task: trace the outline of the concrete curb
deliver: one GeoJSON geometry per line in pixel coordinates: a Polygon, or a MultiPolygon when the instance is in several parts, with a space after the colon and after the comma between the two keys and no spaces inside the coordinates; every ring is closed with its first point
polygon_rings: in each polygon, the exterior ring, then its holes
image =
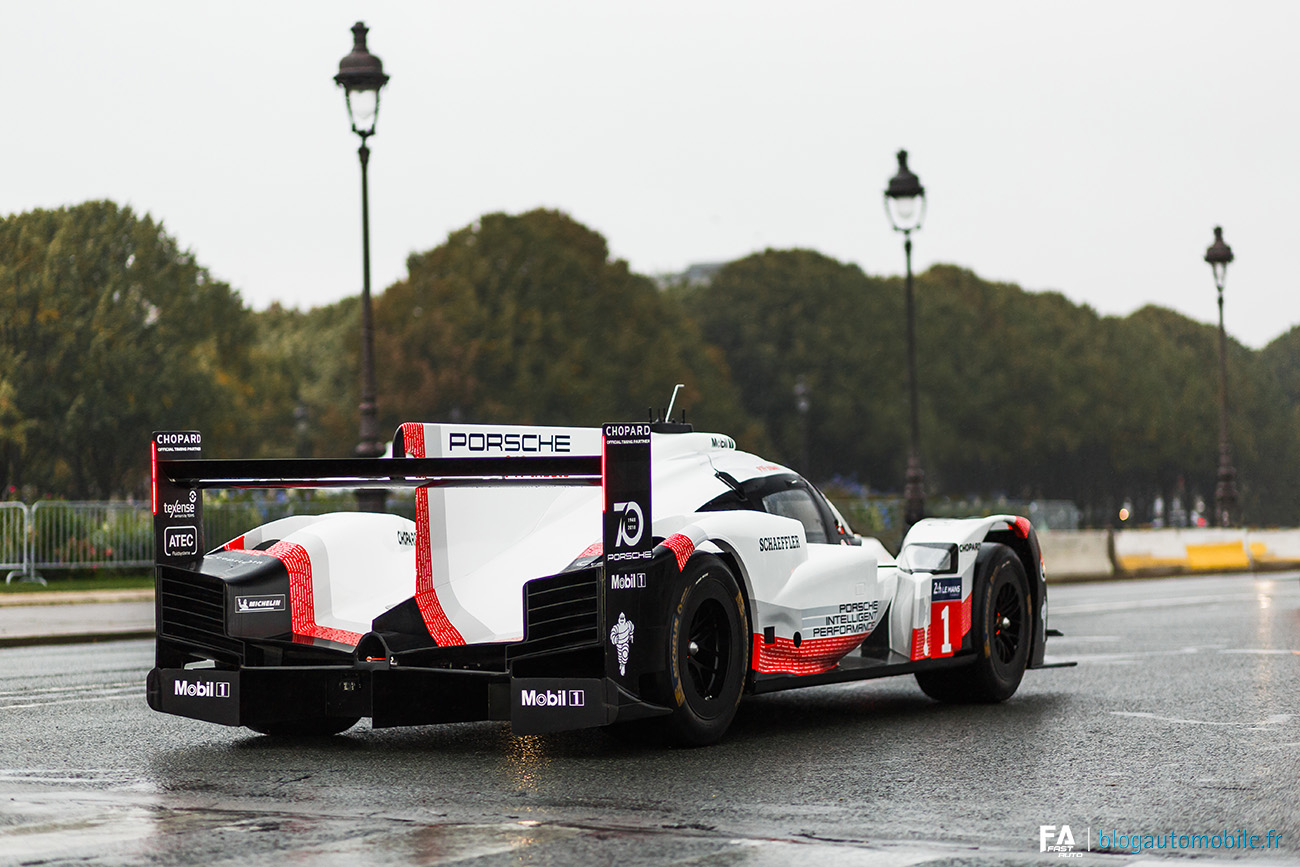
{"type": "Polygon", "coordinates": [[[137,589],[81,591],[46,591],[16,592],[6,593],[0,590],[0,607],[36,606],[124,602],[153,602],[155,591],[151,588],[139,588],[137,589]]]}
{"type": "Polygon", "coordinates": [[[83,643],[99,643],[122,640],[151,639],[155,637],[155,629],[145,629],[108,632],[97,632],[37,635],[0,636],[0,648],[61,645],[83,643]]]}
{"type": "Polygon", "coordinates": [[[152,587],[121,590],[67,591],[43,591],[0,594],[0,648],[101,642],[152,638],[155,634],[155,607],[152,587]]]}

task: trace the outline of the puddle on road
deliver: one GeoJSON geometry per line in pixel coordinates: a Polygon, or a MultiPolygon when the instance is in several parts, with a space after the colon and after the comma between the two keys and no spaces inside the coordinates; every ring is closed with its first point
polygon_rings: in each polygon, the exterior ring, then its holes
{"type": "Polygon", "coordinates": [[[124,798],[121,793],[46,792],[0,795],[0,849],[4,862],[89,863],[281,863],[287,855],[315,863],[442,864],[501,855],[520,855],[533,848],[550,846],[584,833],[579,829],[528,822],[481,825],[465,824],[428,824],[415,820],[381,816],[318,814],[238,810],[198,806],[178,807],[164,806],[154,798],[124,798]]]}
{"type": "Polygon", "coordinates": [[[649,864],[704,865],[711,867],[786,867],[799,861],[814,861],[822,867],[905,867],[925,863],[978,863],[979,849],[967,846],[900,844],[867,845],[857,841],[796,840],[736,838],[686,827],[587,825],[520,818],[488,823],[450,823],[384,815],[352,815],[164,804],[158,796],[129,791],[65,792],[45,784],[37,791],[28,791],[0,772],[0,861],[7,863],[74,864],[200,864],[281,865],[287,862],[349,865],[393,864],[436,865],[467,863],[486,865],[610,863],[626,867],[649,864]]]}

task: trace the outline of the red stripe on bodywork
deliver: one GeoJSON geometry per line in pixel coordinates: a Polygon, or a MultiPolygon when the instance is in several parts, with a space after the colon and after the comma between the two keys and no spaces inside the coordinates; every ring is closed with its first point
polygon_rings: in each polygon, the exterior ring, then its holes
{"type": "MultiPolygon", "coordinates": [[[[932,603],[932,614],[930,626],[913,630],[910,659],[915,660],[934,658],[936,654],[930,652],[932,638],[938,638],[942,635],[936,635],[935,630],[943,628],[934,624],[934,606],[940,603],[932,603]]],[[[945,656],[953,655],[959,650],[966,635],[970,632],[972,625],[972,597],[968,596],[961,601],[959,620],[953,625],[957,634],[950,637],[954,652],[945,656]]]]}
{"type": "Polygon", "coordinates": [[[241,551],[246,554],[275,557],[284,564],[289,577],[289,599],[292,630],[296,638],[319,638],[353,646],[357,645],[362,637],[361,633],[321,626],[316,623],[314,607],[314,591],[310,558],[305,548],[298,544],[280,541],[263,551],[243,549],[244,540],[242,536],[224,545],[224,550],[241,551]]]}
{"type": "Polygon", "coordinates": [[[157,443],[156,440],[151,443],[151,480],[152,502],[152,513],[155,517],[158,512],[157,460],[157,443]]]}
{"type": "Polygon", "coordinates": [[[792,639],[779,637],[771,644],[765,644],[763,634],[753,634],[752,668],[757,672],[764,673],[777,672],[804,675],[824,673],[835,667],[838,661],[860,644],[868,636],[864,634],[818,639],[804,640],[796,647],[792,639]]]}
{"type": "MultiPolygon", "coordinates": [[[[441,647],[465,645],[463,637],[450,621],[442,607],[434,587],[431,553],[428,494],[427,486],[416,490],[416,589],[415,598],[428,632],[441,647]]],[[[407,423],[401,426],[404,447],[407,455],[416,458],[426,458],[426,447],[423,424],[407,423]]]]}
{"type": "Polygon", "coordinates": [[[675,534],[664,540],[661,544],[674,552],[680,572],[684,571],[685,565],[695,548],[690,538],[681,534],[675,534]]]}
{"type": "Polygon", "coordinates": [[[910,659],[914,661],[927,658],[928,654],[929,638],[929,627],[913,629],[910,655],[910,659]]]}

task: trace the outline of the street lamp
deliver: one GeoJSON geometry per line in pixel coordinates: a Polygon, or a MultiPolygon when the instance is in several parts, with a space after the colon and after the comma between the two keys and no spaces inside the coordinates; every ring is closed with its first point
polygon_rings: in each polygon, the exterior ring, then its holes
{"type": "Polygon", "coordinates": [[[925,214],[925,191],[918,178],[907,166],[907,151],[901,149],[897,155],[899,167],[884,193],[887,212],[894,230],[904,233],[904,247],[906,259],[906,312],[907,360],[910,406],[910,430],[909,451],[904,494],[904,514],[905,530],[924,517],[924,473],[921,466],[919,447],[919,420],[915,330],[915,308],[911,256],[912,248],[911,233],[921,227],[925,214]]]}
{"type": "Polygon", "coordinates": [[[800,471],[811,478],[812,473],[809,443],[809,431],[808,416],[810,408],[810,390],[806,374],[800,374],[797,378],[793,389],[800,420],[800,471]]]}
{"type": "Polygon", "coordinates": [[[1207,249],[1204,260],[1211,265],[1217,290],[1219,321],[1219,396],[1220,400],[1219,463],[1215,495],[1215,508],[1217,524],[1222,527],[1234,526],[1237,510],[1236,472],[1232,460],[1228,436],[1228,415],[1226,351],[1226,333],[1224,323],[1224,301],[1223,292],[1227,267],[1234,259],[1231,248],[1223,240],[1221,227],[1214,228],[1214,243],[1207,249]]]}
{"type": "MultiPolygon", "coordinates": [[[[354,43],[352,51],[341,60],[335,82],[344,89],[352,129],[361,139],[359,150],[362,187],[362,227],[363,261],[361,382],[360,415],[360,440],[354,452],[361,457],[379,457],[385,449],[380,439],[376,411],[376,391],[374,374],[372,306],[371,302],[367,167],[370,152],[366,142],[375,131],[381,90],[390,77],[383,72],[381,60],[369,52],[366,45],[367,26],[358,21],[352,28],[354,43]]],[[[364,511],[385,511],[386,491],[378,489],[357,491],[358,508],[364,511]]]]}

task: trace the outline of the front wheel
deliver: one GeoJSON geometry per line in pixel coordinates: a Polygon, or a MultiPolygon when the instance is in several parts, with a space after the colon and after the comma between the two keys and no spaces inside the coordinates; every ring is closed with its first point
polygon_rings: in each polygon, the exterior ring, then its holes
{"type": "Polygon", "coordinates": [[[1008,546],[986,542],[978,555],[973,593],[972,640],[976,654],[972,664],[952,669],[917,673],[917,681],[927,695],[940,701],[990,703],[1003,701],[1015,693],[1026,669],[1033,628],[1027,577],[1018,556],[1008,546]]]}
{"type": "Polygon", "coordinates": [[[735,717],[748,672],[750,635],[744,600],[735,576],[719,558],[705,554],[689,561],[670,617],[666,669],[659,684],[660,699],[673,710],[663,721],[666,735],[677,744],[692,746],[708,745],[721,738],[735,717]]]}

